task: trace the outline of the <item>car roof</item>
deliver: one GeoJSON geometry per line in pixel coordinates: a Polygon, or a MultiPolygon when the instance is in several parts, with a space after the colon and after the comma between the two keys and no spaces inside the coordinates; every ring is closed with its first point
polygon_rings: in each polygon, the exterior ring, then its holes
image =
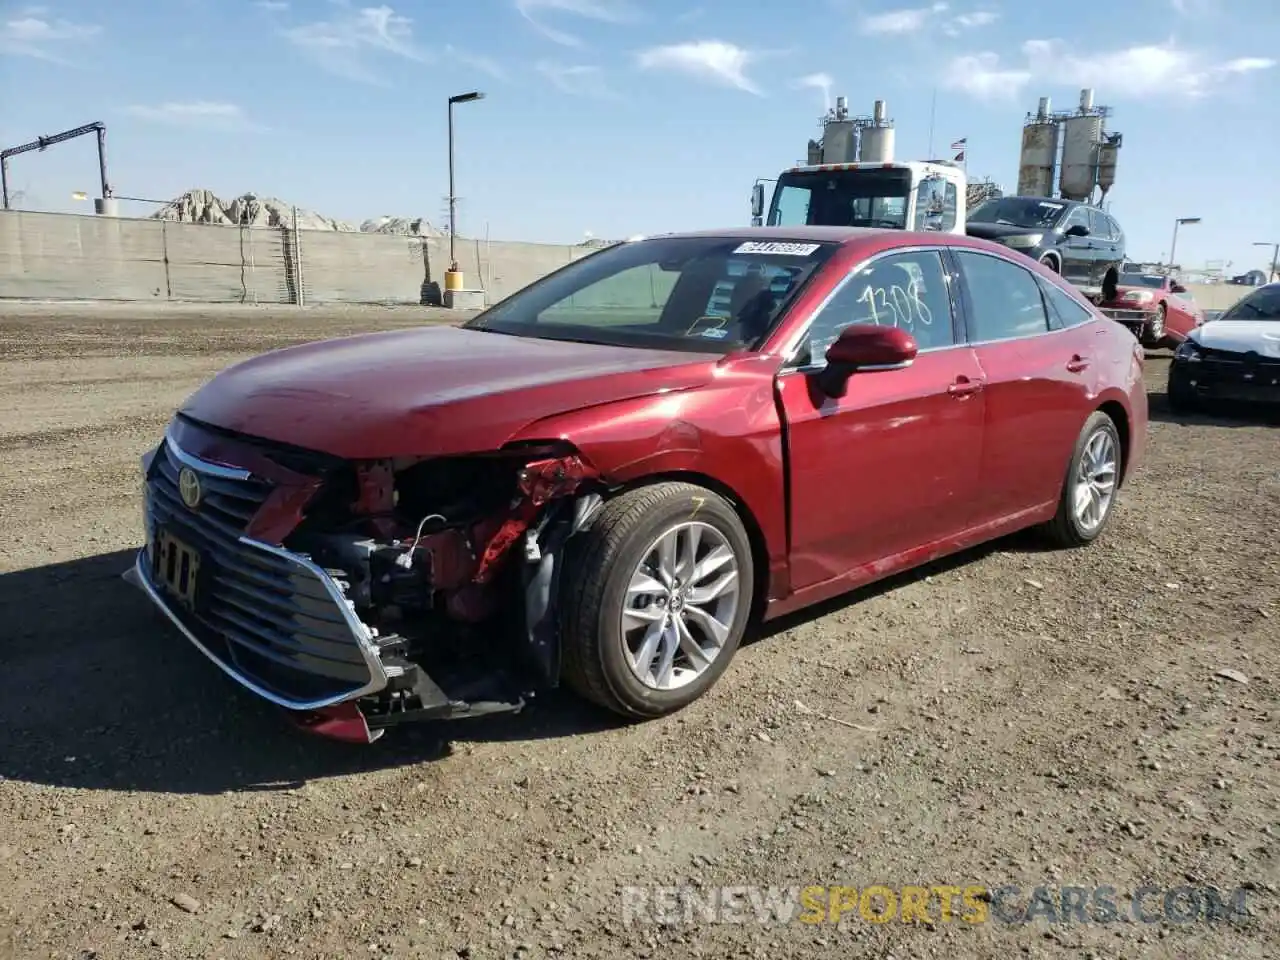
{"type": "Polygon", "coordinates": [[[746,226],[648,235],[650,239],[664,238],[716,238],[752,240],[799,241],[844,243],[856,240],[869,239],[882,234],[895,234],[905,232],[900,230],[872,228],[798,225],[794,226],[756,227],[746,226]]]}
{"type": "Polygon", "coordinates": [[[1061,205],[1065,207],[1084,206],[1089,206],[1081,201],[1073,200],[1049,196],[1031,195],[1007,195],[1000,197],[994,197],[989,199],[996,200],[1004,199],[1019,200],[1024,200],[1042,202],[1048,202],[1061,205]]]}
{"type": "Polygon", "coordinates": [[[966,235],[935,231],[911,231],[889,228],[814,226],[747,227],[729,228],[648,235],[645,239],[684,238],[709,238],[788,242],[824,242],[838,244],[842,246],[867,245],[880,249],[913,246],[956,246],[1009,254],[1008,248],[990,241],[966,235]]]}

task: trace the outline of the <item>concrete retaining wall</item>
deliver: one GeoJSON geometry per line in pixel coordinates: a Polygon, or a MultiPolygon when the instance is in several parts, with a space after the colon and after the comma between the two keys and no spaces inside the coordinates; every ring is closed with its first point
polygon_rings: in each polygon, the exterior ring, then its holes
{"type": "MultiPolygon", "coordinates": [[[[88,300],[295,303],[300,284],[303,303],[421,303],[428,283],[442,284],[449,257],[448,240],[320,231],[220,226],[95,216],[0,211],[0,298],[52,300],[88,300]]],[[[591,252],[584,247],[457,238],[454,249],[468,289],[484,289],[490,305],[535,280],[591,252]]],[[[603,305],[609,300],[634,305],[646,287],[661,295],[671,278],[646,269],[618,277],[616,297],[603,284],[596,294],[603,305]]],[[[1252,288],[1229,285],[1191,285],[1191,292],[1203,309],[1224,309],[1252,288]]]]}
{"type": "MultiPolygon", "coordinates": [[[[300,280],[304,303],[420,303],[429,282],[442,286],[449,255],[447,240],[319,231],[247,228],[108,217],[0,211],[0,297],[24,299],[292,303],[300,280]]],[[[454,246],[468,288],[485,289],[491,303],[590,252],[588,247],[459,239],[454,246]]]]}

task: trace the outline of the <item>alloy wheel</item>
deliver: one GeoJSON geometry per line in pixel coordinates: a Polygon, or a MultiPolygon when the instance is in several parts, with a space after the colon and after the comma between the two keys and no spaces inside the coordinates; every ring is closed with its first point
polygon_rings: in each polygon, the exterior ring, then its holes
{"type": "Polygon", "coordinates": [[[693,682],[711,666],[729,638],[739,601],[740,567],[731,544],[715,526],[697,521],[687,521],[668,528],[650,544],[630,578],[621,615],[621,629],[627,662],[639,682],[654,690],[674,690],[693,682]]]}
{"type": "Polygon", "coordinates": [[[1073,495],[1074,512],[1076,521],[1085,532],[1092,532],[1102,525],[1111,506],[1115,493],[1118,468],[1117,446],[1113,435],[1108,430],[1100,429],[1092,434],[1084,446],[1077,469],[1073,495]]]}

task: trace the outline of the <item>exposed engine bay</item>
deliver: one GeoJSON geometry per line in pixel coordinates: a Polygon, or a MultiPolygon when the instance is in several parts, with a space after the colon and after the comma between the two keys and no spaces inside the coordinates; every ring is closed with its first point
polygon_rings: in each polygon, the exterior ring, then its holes
{"type": "Polygon", "coordinates": [[[387,461],[350,465],[327,479],[284,544],[326,570],[372,635],[391,680],[386,688],[358,703],[371,731],[406,720],[473,716],[520,709],[533,690],[555,684],[560,670],[553,604],[566,541],[588,522],[604,501],[597,473],[568,447],[544,445],[483,455],[428,459],[404,465],[387,461]]]}

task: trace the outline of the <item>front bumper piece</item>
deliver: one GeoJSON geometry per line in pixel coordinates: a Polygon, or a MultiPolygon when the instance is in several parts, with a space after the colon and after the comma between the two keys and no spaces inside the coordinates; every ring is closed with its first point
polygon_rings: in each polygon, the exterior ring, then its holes
{"type": "Polygon", "coordinates": [[[1106,307],[1100,307],[1100,312],[1105,316],[1123,325],[1136,335],[1140,334],[1149,321],[1152,315],[1149,311],[1137,309],[1106,307]]]}
{"type": "Polygon", "coordinates": [[[290,711],[305,728],[340,739],[374,741],[383,731],[370,729],[355,701],[382,691],[400,668],[383,664],[373,632],[360,620],[336,579],[305,556],[246,536],[248,521],[269,495],[268,484],[246,471],[205,461],[188,454],[170,438],[145,461],[144,512],[147,543],[124,578],[138,587],[196,648],[239,684],[268,701],[290,711]],[[186,506],[179,488],[181,475],[189,469],[197,474],[203,497],[195,508],[186,506]],[[184,555],[175,560],[172,550],[159,547],[162,538],[179,542],[184,555]],[[175,562],[188,572],[176,575],[186,589],[166,589],[175,580],[175,562]]]}
{"type": "Polygon", "coordinates": [[[1198,362],[1176,357],[1170,372],[1170,379],[1179,381],[1197,396],[1204,399],[1255,404],[1280,405],[1280,360],[1242,354],[1202,351],[1198,362]]]}

